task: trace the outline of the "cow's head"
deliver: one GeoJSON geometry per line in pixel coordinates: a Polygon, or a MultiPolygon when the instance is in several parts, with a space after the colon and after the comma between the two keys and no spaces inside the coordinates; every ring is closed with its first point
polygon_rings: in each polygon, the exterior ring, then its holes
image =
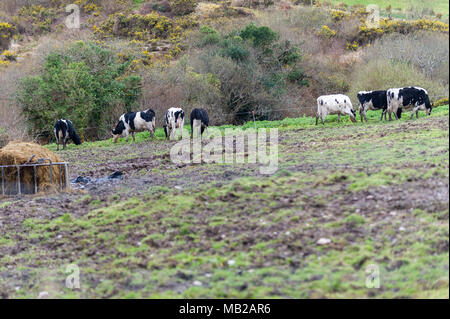
{"type": "Polygon", "coordinates": [[[426,108],[426,115],[431,115],[432,109],[432,107],[428,108],[426,108]]]}
{"type": "Polygon", "coordinates": [[[112,129],[113,139],[114,143],[116,143],[119,137],[122,135],[124,130],[125,130],[125,126],[122,120],[120,120],[117,125],[115,129],[113,131],[112,129]]]}
{"type": "Polygon", "coordinates": [[[176,128],[180,128],[184,119],[184,111],[180,110],[180,111],[175,112],[174,116],[175,118],[175,126],[176,128]]]}

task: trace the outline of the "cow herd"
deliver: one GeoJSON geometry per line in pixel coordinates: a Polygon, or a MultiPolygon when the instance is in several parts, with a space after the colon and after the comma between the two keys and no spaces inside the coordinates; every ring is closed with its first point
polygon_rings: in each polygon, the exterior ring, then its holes
{"type": "MultiPolygon", "coordinates": [[[[429,98],[428,93],[425,89],[418,87],[407,87],[403,88],[392,88],[387,90],[367,91],[362,91],[358,92],[357,96],[359,103],[359,110],[362,123],[367,120],[366,114],[367,110],[382,110],[380,121],[386,118],[389,113],[389,120],[392,120],[392,112],[397,120],[400,118],[403,110],[409,107],[413,107],[411,118],[412,119],[415,113],[417,119],[419,110],[425,110],[427,115],[431,115],[432,106],[429,98]]],[[[352,121],[356,123],[356,113],[353,109],[351,101],[348,96],[339,94],[320,96],[317,101],[316,126],[320,117],[323,125],[327,114],[337,114],[340,122],[340,115],[349,115],[352,121]]]]}
{"type": "MultiPolygon", "coordinates": [[[[154,137],[156,126],[156,113],[151,109],[143,111],[126,113],[121,115],[116,126],[112,131],[114,144],[122,136],[126,137],[128,143],[130,133],[134,142],[135,140],[135,132],[149,131],[151,137],[154,137]]],[[[57,146],[57,151],[59,151],[59,145],[62,143],[65,150],[67,141],[71,139],[77,145],[81,144],[81,139],[77,134],[71,121],[66,119],[62,119],[55,121],[54,130],[57,146]]],[[[167,139],[172,139],[178,128],[182,139],[185,114],[182,109],[173,107],[167,110],[163,127],[167,139]]],[[[209,118],[206,110],[200,108],[196,108],[192,110],[190,117],[192,137],[196,131],[201,135],[209,127],[209,118]]]]}
{"type": "MultiPolygon", "coordinates": [[[[368,91],[360,91],[357,95],[359,103],[359,111],[362,123],[367,120],[366,110],[382,110],[380,121],[387,118],[389,113],[389,120],[392,120],[391,114],[393,113],[396,119],[401,118],[402,110],[409,107],[413,108],[411,120],[415,114],[417,119],[419,110],[423,110],[430,116],[432,108],[427,91],[419,87],[407,87],[403,88],[394,88],[386,90],[368,91]]],[[[156,114],[151,108],[145,111],[125,113],[121,115],[115,128],[112,132],[114,143],[120,136],[125,136],[127,142],[130,134],[135,141],[135,132],[149,131],[152,138],[155,134],[156,124],[156,114]]],[[[350,116],[351,121],[356,122],[356,113],[348,96],[341,94],[319,96],[317,101],[316,126],[320,117],[323,125],[327,115],[337,114],[339,123],[341,116],[350,116]]],[[[172,139],[178,128],[182,139],[185,115],[182,108],[171,107],[167,110],[163,127],[167,139],[172,139]]],[[[57,120],[54,126],[54,132],[57,143],[57,151],[60,145],[62,143],[65,150],[67,140],[72,139],[75,144],[81,144],[80,138],[77,134],[71,121],[65,119],[57,120]]],[[[201,135],[209,125],[208,113],[204,109],[194,108],[190,115],[190,122],[192,137],[196,131],[201,135]]]]}

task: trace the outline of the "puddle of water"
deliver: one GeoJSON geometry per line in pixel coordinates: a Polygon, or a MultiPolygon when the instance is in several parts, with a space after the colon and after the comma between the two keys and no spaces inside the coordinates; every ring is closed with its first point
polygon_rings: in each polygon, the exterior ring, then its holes
{"type": "Polygon", "coordinates": [[[88,176],[79,176],[76,178],[70,180],[73,189],[82,189],[95,185],[103,184],[108,182],[121,181],[123,178],[123,173],[119,171],[117,171],[107,177],[96,178],[92,178],[88,176]]]}

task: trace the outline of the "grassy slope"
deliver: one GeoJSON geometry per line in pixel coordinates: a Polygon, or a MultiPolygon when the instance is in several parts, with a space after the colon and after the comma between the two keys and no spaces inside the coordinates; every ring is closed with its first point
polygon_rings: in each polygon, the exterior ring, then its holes
{"type": "MultiPolygon", "coordinates": [[[[282,120],[274,121],[262,121],[250,122],[238,127],[231,125],[226,125],[215,127],[223,131],[227,128],[240,128],[244,130],[250,128],[277,128],[281,130],[290,130],[298,128],[310,129],[317,127],[315,124],[315,118],[307,116],[305,116],[298,118],[286,118],[282,120]]],[[[78,146],[71,143],[67,145],[67,150],[74,150],[78,149],[104,147],[114,147],[114,145],[123,145],[127,143],[125,138],[120,138],[116,144],[114,143],[112,138],[106,140],[91,142],[84,142],[82,145],[78,146]]],[[[336,115],[329,115],[326,119],[326,127],[334,127],[338,128],[342,126],[342,124],[338,123],[336,115]]],[[[144,132],[142,133],[136,133],[136,142],[147,142],[149,139],[149,132],[144,132]]],[[[370,122],[378,123],[379,118],[379,112],[368,111],[367,115],[370,122]]],[[[162,141],[166,138],[162,128],[157,128],[155,134],[155,139],[162,141]]],[[[432,116],[442,116],[447,111],[445,106],[436,109],[432,112],[432,116]]],[[[407,121],[412,113],[409,112],[404,112],[401,122],[407,121]]],[[[56,151],[56,143],[51,143],[45,146],[52,151],[56,151]]],[[[348,117],[345,117],[341,120],[345,123],[350,124],[351,122],[348,117]]],[[[190,125],[185,123],[185,129],[190,131],[190,125]]],[[[420,118],[425,117],[424,113],[420,111],[419,116],[420,118]]],[[[132,142],[131,134],[128,143],[132,142]]]]}
{"type": "MultiPolygon", "coordinates": [[[[87,196],[78,198],[88,204],[86,214],[77,217],[69,212],[55,218],[42,218],[38,215],[23,222],[20,231],[1,231],[0,243],[0,277],[14,265],[19,273],[26,272],[33,283],[14,292],[12,296],[33,297],[43,289],[58,297],[280,297],[448,297],[448,230],[448,204],[425,192],[448,180],[449,175],[448,110],[448,106],[435,109],[432,117],[411,121],[405,120],[379,124],[377,112],[370,112],[368,125],[338,124],[332,116],[324,127],[315,128],[311,118],[289,119],[278,122],[260,122],[257,126],[278,126],[283,129],[280,133],[280,169],[274,176],[251,176],[218,183],[199,183],[195,189],[170,189],[156,185],[139,195],[123,201],[113,194],[105,204],[87,196]],[[82,274],[82,291],[71,291],[62,287],[64,266],[71,262],[79,264],[82,274]],[[381,274],[381,289],[365,288],[365,266],[377,263],[381,274]],[[330,245],[320,246],[315,243],[323,237],[332,239],[330,245]],[[422,193],[427,201],[423,204],[416,198],[407,199],[409,193],[420,197],[422,193]]],[[[110,140],[82,146],[106,152],[123,144],[112,145],[110,140]]],[[[201,167],[211,173],[228,169],[222,165],[208,164],[201,167]]],[[[182,172],[188,176],[195,167],[188,167],[182,172]]],[[[12,207],[15,202],[8,202],[1,205],[12,207]]],[[[143,142],[146,137],[144,132],[138,138],[143,142]]]]}
{"type": "Polygon", "coordinates": [[[390,5],[391,5],[394,10],[398,8],[403,9],[408,9],[409,7],[413,7],[418,8],[427,7],[432,9],[436,12],[440,12],[448,15],[449,9],[449,2],[445,0],[433,0],[424,2],[420,0],[331,0],[330,2],[334,4],[338,4],[343,3],[350,5],[355,5],[355,4],[367,6],[367,5],[372,4],[378,5],[379,7],[383,9],[390,5]]]}

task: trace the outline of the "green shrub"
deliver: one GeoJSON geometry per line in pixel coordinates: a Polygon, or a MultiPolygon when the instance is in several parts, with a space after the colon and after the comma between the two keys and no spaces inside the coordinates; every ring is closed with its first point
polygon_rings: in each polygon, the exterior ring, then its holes
{"type": "Polygon", "coordinates": [[[202,36],[200,43],[201,46],[216,44],[220,42],[220,37],[219,33],[215,29],[208,26],[203,26],[200,28],[200,32],[202,36]]]}
{"type": "Polygon", "coordinates": [[[217,31],[209,27],[202,27],[200,31],[201,36],[199,44],[204,50],[196,64],[196,72],[210,74],[218,79],[221,98],[217,100],[217,108],[228,114],[236,114],[228,118],[230,122],[241,123],[251,118],[248,112],[255,110],[256,119],[274,119],[281,115],[276,110],[277,106],[285,94],[287,85],[292,84],[304,86],[309,84],[305,73],[297,64],[301,59],[300,50],[288,41],[279,41],[279,34],[266,26],[257,27],[254,23],[250,23],[241,30],[235,30],[223,36],[219,35],[217,31]],[[206,36],[214,37],[214,41],[207,42],[209,46],[204,46],[206,36]]]}
{"type": "Polygon", "coordinates": [[[114,53],[95,44],[90,42],[85,43],[80,41],[63,50],[50,53],[46,58],[45,65],[39,75],[26,77],[21,83],[17,92],[18,102],[22,105],[30,133],[34,136],[39,135],[46,137],[52,137],[51,127],[57,118],[69,118],[84,138],[101,138],[109,135],[109,129],[120,113],[136,108],[136,104],[141,94],[141,81],[139,77],[127,77],[126,72],[129,62],[119,64],[114,53]]]}
{"type": "Polygon", "coordinates": [[[221,43],[222,48],[221,53],[222,56],[229,57],[238,62],[243,62],[247,60],[251,53],[249,48],[244,42],[242,38],[235,36],[235,37],[224,39],[221,43]]]}
{"type": "Polygon", "coordinates": [[[269,46],[274,42],[279,39],[279,35],[268,27],[264,26],[258,27],[252,22],[245,27],[240,33],[240,37],[245,40],[249,40],[257,47],[269,46]]]}
{"type": "Polygon", "coordinates": [[[287,80],[292,83],[295,83],[301,86],[309,86],[309,82],[307,78],[307,76],[304,70],[299,67],[297,67],[293,69],[287,74],[287,80]]]}

